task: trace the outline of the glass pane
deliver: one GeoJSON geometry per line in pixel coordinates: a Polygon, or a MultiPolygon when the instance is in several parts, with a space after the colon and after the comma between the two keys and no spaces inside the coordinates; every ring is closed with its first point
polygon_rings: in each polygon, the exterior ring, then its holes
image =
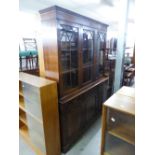
{"type": "Polygon", "coordinates": [[[69,70],[74,68],[75,70],[78,66],[78,29],[74,27],[66,25],[61,24],[59,27],[60,31],[60,37],[59,35],[60,43],[61,57],[62,67],[61,65],[62,71],[64,71],[69,70]]]}
{"type": "Polygon", "coordinates": [[[91,80],[91,65],[90,67],[84,68],[83,71],[83,82],[87,82],[87,81],[91,80]]]}
{"type": "Polygon", "coordinates": [[[59,26],[59,35],[60,51],[61,67],[62,71],[63,85],[63,89],[66,90],[73,88],[78,86],[78,28],[73,27],[68,25],[64,25],[62,24],[60,25],[59,26]]]}
{"type": "Polygon", "coordinates": [[[66,90],[77,86],[78,84],[78,71],[76,70],[72,70],[74,71],[64,73],[63,76],[63,81],[64,89],[66,90]]]}
{"type": "Polygon", "coordinates": [[[84,29],[83,32],[83,45],[82,54],[83,70],[83,83],[84,83],[91,80],[92,78],[91,74],[92,74],[93,57],[94,48],[93,44],[94,46],[94,33],[93,31],[84,29]]]}
{"type": "Polygon", "coordinates": [[[94,39],[93,41],[93,35],[94,35],[93,31],[85,30],[83,30],[83,64],[91,64],[93,60],[93,51],[94,51],[93,47],[93,43],[94,39]]]}
{"type": "Polygon", "coordinates": [[[105,33],[103,32],[98,32],[97,43],[97,67],[96,72],[97,76],[103,75],[104,69],[104,52],[105,38],[105,33]]]}

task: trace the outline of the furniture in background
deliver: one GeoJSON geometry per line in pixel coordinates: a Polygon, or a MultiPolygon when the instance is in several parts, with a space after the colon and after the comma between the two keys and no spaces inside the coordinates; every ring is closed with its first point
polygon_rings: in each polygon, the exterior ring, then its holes
{"type": "Polygon", "coordinates": [[[37,51],[37,43],[35,38],[23,38],[24,48],[25,46],[25,51],[37,51]]]}
{"type": "Polygon", "coordinates": [[[113,93],[114,78],[115,72],[116,55],[116,51],[115,49],[115,53],[111,54],[111,49],[112,51],[111,46],[110,48],[106,48],[106,52],[105,56],[106,54],[105,59],[106,57],[105,62],[105,68],[104,66],[105,70],[105,75],[109,76],[109,80],[107,94],[108,99],[113,93]]]}
{"type": "Polygon", "coordinates": [[[105,63],[106,64],[105,67],[105,73],[108,77],[109,75],[109,80],[107,93],[107,97],[110,97],[113,93],[114,78],[115,74],[115,70],[116,56],[114,55],[110,55],[109,52],[106,60],[105,63]]]}
{"type": "Polygon", "coordinates": [[[19,66],[20,71],[36,75],[40,76],[39,75],[39,71],[38,56],[37,43],[35,38],[23,38],[24,51],[23,49],[22,51],[19,45],[19,62],[20,66],[19,66]]]}
{"type": "Polygon", "coordinates": [[[123,84],[122,85],[126,86],[130,86],[133,85],[135,76],[135,68],[133,64],[129,64],[131,65],[124,65],[124,69],[123,80],[123,84]]]}
{"type": "Polygon", "coordinates": [[[61,146],[62,152],[66,153],[80,137],[89,127],[97,118],[101,113],[102,102],[106,100],[108,77],[104,75],[104,69],[105,51],[106,41],[107,25],[70,11],[57,6],[54,6],[40,11],[41,19],[43,27],[43,50],[45,70],[45,74],[46,78],[53,79],[58,82],[59,102],[60,117],[61,139],[61,146]]]}
{"type": "Polygon", "coordinates": [[[134,47],[129,48],[127,48],[131,51],[127,52],[126,53],[124,64],[124,69],[123,76],[122,85],[128,86],[132,86],[134,84],[135,72],[135,44],[134,47]]]}
{"type": "Polygon", "coordinates": [[[39,68],[38,67],[38,51],[21,51],[19,52],[20,66],[20,70],[22,71],[27,70],[31,70],[39,68]],[[24,61],[25,59],[25,63],[24,61]]]}
{"type": "Polygon", "coordinates": [[[29,145],[34,151],[37,155],[60,155],[60,139],[59,118],[58,105],[57,90],[57,86],[56,82],[32,75],[25,73],[20,72],[19,75],[19,128],[20,134],[29,145]]]}
{"type": "MultiPolygon", "coordinates": [[[[123,151],[123,146],[128,145],[127,149],[131,148],[132,152],[126,150],[125,153],[126,154],[134,155],[135,133],[135,95],[134,88],[124,86],[114,94],[103,104],[102,108],[102,124],[101,151],[101,155],[107,154],[112,155],[124,155],[124,154],[120,152],[123,151]],[[121,140],[120,141],[125,143],[126,144],[121,144],[121,148],[117,149],[118,146],[119,148],[119,144],[117,141],[113,146],[109,143],[109,139],[106,137],[109,135],[113,137],[111,138],[117,139],[121,140]],[[107,148],[106,146],[107,142],[110,147],[111,148],[107,148]],[[118,151],[119,149],[119,153],[117,153],[118,151]]],[[[117,140],[112,140],[115,141],[117,140]]]]}

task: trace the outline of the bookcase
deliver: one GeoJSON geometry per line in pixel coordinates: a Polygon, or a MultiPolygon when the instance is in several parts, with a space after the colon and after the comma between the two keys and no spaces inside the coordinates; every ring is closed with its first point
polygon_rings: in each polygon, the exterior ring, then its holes
{"type": "Polygon", "coordinates": [[[32,75],[26,73],[20,72],[19,75],[19,128],[20,134],[29,145],[34,151],[37,155],[60,155],[60,139],[59,120],[57,92],[57,87],[56,82],[32,75]]]}
{"type": "Polygon", "coordinates": [[[39,11],[40,13],[43,31],[43,52],[44,58],[43,60],[45,68],[45,77],[49,79],[53,79],[57,81],[58,86],[59,108],[60,114],[61,148],[62,152],[66,153],[98,117],[101,113],[102,102],[105,101],[107,92],[108,77],[104,75],[104,69],[105,49],[106,41],[107,25],[98,21],[92,19],[78,14],[69,10],[56,6],[55,6],[39,11]]]}
{"type": "Polygon", "coordinates": [[[134,88],[124,86],[113,95],[103,104],[102,119],[102,126],[101,155],[104,155],[106,152],[110,155],[118,155],[116,154],[122,155],[126,153],[120,153],[120,149],[121,151],[123,150],[123,146],[125,146],[126,150],[125,152],[129,152],[127,154],[132,155],[136,152],[134,152],[135,146],[134,148],[135,142],[135,107],[134,88]],[[110,136],[114,139],[111,141],[116,141],[110,149],[107,149],[107,145],[111,146],[110,145],[109,138],[106,137],[110,136]],[[119,153],[113,151],[113,153],[108,153],[112,151],[113,150],[119,150],[119,153]],[[119,149],[115,149],[119,146],[120,147],[119,149]],[[127,151],[129,149],[130,147],[130,151],[127,151]]]}

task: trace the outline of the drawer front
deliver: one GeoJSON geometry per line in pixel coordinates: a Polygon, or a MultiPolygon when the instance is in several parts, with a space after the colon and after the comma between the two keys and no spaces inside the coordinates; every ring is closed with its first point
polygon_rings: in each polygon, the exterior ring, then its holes
{"type": "Polygon", "coordinates": [[[38,88],[32,86],[25,83],[22,83],[22,91],[23,89],[24,98],[25,98],[30,101],[37,104],[40,104],[40,93],[38,88]]]}

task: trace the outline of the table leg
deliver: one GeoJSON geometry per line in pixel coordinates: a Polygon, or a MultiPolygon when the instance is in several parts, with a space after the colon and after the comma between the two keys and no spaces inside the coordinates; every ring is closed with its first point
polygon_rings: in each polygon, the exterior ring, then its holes
{"type": "Polygon", "coordinates": [[[104,155],[105,148],[105,144],[106,130],[107,116],[107,108],[108,107],[104,106],[102,108],[102,123],[101,136],[101,154],[99,155],[104,155]]]}

